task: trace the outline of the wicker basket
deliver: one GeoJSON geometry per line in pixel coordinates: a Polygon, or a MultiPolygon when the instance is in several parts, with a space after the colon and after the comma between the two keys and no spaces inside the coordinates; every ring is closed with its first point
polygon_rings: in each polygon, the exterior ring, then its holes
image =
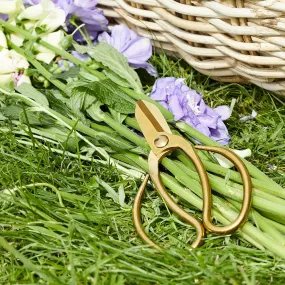
{"type": "Polygon", "coordinates": [[[253,0],[192,1],[187,0],[99,0],[99,6],[110,20],[117,23],[126,23],[130,27],[136,30],[140,35],[151,37],[154,46],[179,53],[187,62],[197,70],[217,80],[226,82],[253,83],[266,89],[274,91],[285,95],[285,0],[267,0],[263,1],[253,0]]]}

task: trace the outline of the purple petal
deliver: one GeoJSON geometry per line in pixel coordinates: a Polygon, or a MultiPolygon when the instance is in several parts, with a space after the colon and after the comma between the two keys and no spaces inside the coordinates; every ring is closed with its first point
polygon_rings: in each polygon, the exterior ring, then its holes
{"type": "Polygon", "coordinates": [[[147,72],[152,76],[157,77],[158,75],[158,73],[155,67],[149,63],[147,62],[145,62],[141,64],[131,64],[132,67],[137,68],[142,68],[146,69],[147,72]]]}
{"type": "Polygon", "coordinates": [[[132,40],[128,45],[128,46],[123,53],[127,58],[129,63],[132,64],[140,64],[146,61],[151,57],[152,53],[152,46],[150,40],[147,38],[139,38],[132,40]]]}
{"type": "Polygon", "coordinates": [[[168,104],[167,103],[163,101],[159,101],[160,106],[161,105],[168,110],[168,104]]]}
{"type": "Polygon", "coordinates": [[[217,126],[217,122],[218,118],[209,116],[207,115],[198,115],[197,118],[199,119],[200,123],[208,127],[209,128],[213,128],[214,130],[217,126]]]}
{"type": "Polygon", "coordinates": [[[85,9],[93,9],[97,4],[97,0],[74,0],[74,5],[85,9]]]}
{"type": "MultiPolygon", "coordinates": [[[[125,25],[117,25],[112,29],[112,33],[111,34],[113,39],[113,43],[112,44],[119,52],[123,53],[128,46],[131,40],[132,40],[131,35],[131,30],[125,25]]],[[[136,37],[138,36],[135,33],[136,37]]]]}
{"type": "Polygon", "coordinates": [[[88,9],[84,9],[79,7],[76,7],[75,12],[74,10],[73,14],[78,17],[79,20],[86,24],[89,24],[93,26],[93,30],[95,25],[97,31],[102,31],[107,30],[108,21],[103,14],[103,11],[96,8],[92,10],[88,9]]]}
{"type": "Polygon", "coordinates": [[[23,0],[23,4],[26,6],[30,5],[31,6],[39,4],[41,1],[42,0],[23,0]]]}
{"type": "Polygon", "coordinates": [[[73,56],[74,56],[78,59],[82,61],[86,60],[89,56],[86,54],[81,54],[75,51],[73,51],[71,52],[73,56]]]}
{"type": "Polygon", "coordinates": [[[195,128],[199,131],[205,135],[209,137],[211,134],[210,130],[209,129],[209,128],[202,124],[199,124],[198,126],[197,124],[195,128]]]}
{"type": "Polygon", "coordinates": [[[110,45],[113,45],[113,40],[109,34],[106,32],[101,33],[98,37],[98,42],[102,42],[110,45]]]}
{"type": "Polygon", "coordinates": [[[0,12],[0,19],[5,20],[3,21],[7,21],[8,17],[8,15],[6,14],[1,14],[0,12]]]}
{"type": "Polygon", "coordinates": [[[229,108],[225,106],[220,106],[214,110],[207,106],[202,98],[202,95],[191,89],[184,83],[183,79],[178,79],[171,77],[157,79],[150,97],[158,101],[162,105],[172,112],[175,120],[182,120],[207,136],[223,145],[230,143],[230,136],[226,126],[223,121],[225,119],[229,117],[229,108]]]}
{"type": "Polygon", "coordinates": [[[218,113],[220,116],[222,120],[227,120],[231,115],[231,111],[229,107],[227,106],[219,106],[215,108],[214,111],[218,113]]]}
{"type": "Polygon", "coordinates": [[[77,31],[74,33],[73,37],[75,41],[79,42],[83,42],[87,41],[84,39],[87,38],[89,37],[92,41],[96,39],[98,35],[98,27],[96,26],[86,24],[85,27],[87,31],[87,34],[84,28],[83,30],[82,28],[81,32],[77,31]],[[85,36],[85,38],[83,37],[82,32],[85,36]]]}
{"type": "Polygon", "coordinates": [[[174,116],[174,120],[177,121],[184,117],[184,113],[182,108],[181,107],[179,103],[179,100],[177,96],[171,96],[169,102],[169,110],[172,112],[174,116]]]}
{"type": "Polygon", "coordinates": [[[230,137],[226,126],[222,120],[220,119],[219,119],[217,124],[217,128],[215,129],[210,129],[211,131],[211,135],[210,137],[214,140],[218,142],[223,145],[225,145],[229,143],[230,141],[230,137]]]}

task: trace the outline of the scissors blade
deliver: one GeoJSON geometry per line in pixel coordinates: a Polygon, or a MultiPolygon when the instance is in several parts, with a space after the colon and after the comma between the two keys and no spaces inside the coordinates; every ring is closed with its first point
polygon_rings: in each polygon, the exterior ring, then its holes
{"type": "Polygon", "coordinates": [[[169,126],[164,117],[158,108],[153,104],[143,100],[139,100],[137,103],[135,112],[135,116],[142,132],[147,141],[150,146],[152,145],[154,140],[157,136],[159,132],[166,132],[171,134],[171,131],[169,126]]]}

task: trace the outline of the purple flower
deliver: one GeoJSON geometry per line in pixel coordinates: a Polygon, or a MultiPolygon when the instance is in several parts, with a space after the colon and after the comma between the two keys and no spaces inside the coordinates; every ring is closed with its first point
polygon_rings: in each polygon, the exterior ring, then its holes
{"type": "Polygon", "coordinates": [[[5,20],[3,21],[7,21],[8,17],[8,16],[9,15],[5,14],[0,13],[0,19],[5,20]]]}
{"type": "MultiPolygon", "coordinates": [[[[97,39],[98,32],[101,32],[107,30],[108,21],[103,14],[103,11],[96,8],[97,0],[52,0],[56,5],[58,7],[65,11],[66,16],[68,20],[71,18],[71,15],[75,15],[76,19],[85,24],[85,27],[81,31],[87,30],[89,37],[93,40],[97,39]]],[[[39,4],[41,0],[24,0],[24,5],[35,5],[39,4]]],[[[78,30],[74,35],[74,39],[77,41],[85,41],[82,35],[78,30]]],[[[76,29],[72,24],[67,23],[68,31],[72,33],[76,29]]]]}
{"type": "MultiPolygon", "coordinates": [[[[74,66],[74,64],[72,62],[64,60],[59,60],[58,63],[59,67],[64,71],[66,71],[70,68],[74,66]]],[[[78,59],[82,61],[83,61],[89,58],[90,57],[86,54],[81,54],[76,51],[71,51],[71,54],[78,59]]]]}
{"type": "Polygon", "coordinates": [[[159,102],[160,104],[173,113],[175,121],[181,120],[192,126],[205,135],[218,142],[223,145],[227,145],[230,141],[230,137],[226,126],[223,121],[229,118],[231,113],[229,107],[225,106],[220,106],[214,109],[207,106],[202,98],[202,95],[197,93],[195,90],[191,90],[184,82],[182,78],[167,77],[165,78],[157,79],[149,97],[159,102]]]}
{"type": "Polygon", "coordinates": [[[98,37],[98,41],[106,43],[111,45],[115,48],[126,57],[130,65],[136,68],[142,68],[146,69],[148,73],[154,76],[157,76],[157,72],[155,68],[149,63],[146,61],[152,56],[152,47],[150,39],[144,37],[140,37],[133,31],[124,25],[116,25],[112,30],[110,35],[106,32],[101,33],[98,37]]]}
{"type": "MultiPolygon", "coordinates": [[[[98,32],[103,32],[101,31],[107,30],[108,21],[103,14],[103,11],[96,8],[97,0],[53,0],[57,6],[64,10],[66,14],[68,19],[73,15],[81,22],[85,24],[85,28],[81,30],[86,36],[89,36],[91,40],[95,40],[97,38],[98,32]],[[87,30],[88,35],[83,31],[87,30]]],[[[84,41],[84,38],[78,30],[74,35],[74,39],[77,41],[84,41]]],[[[68,24],[68,28],[69,32],[73,32],[76,28],[70,24],[68,24]]]]}
{"type": "Polygon", "coordinates": [[[31,6],[39,4],[41,1],[42,0],[23,0],[23,4],[26,6],[31,6]]]}
{"type": "MultiPolygon", "coordinates": [[[[85,23],[85,25],[83,29],[82,28],[83,33],[86,28],[88,35],[86,36],[89,36],[91,40],[95,40],[98,36],[98,32],[103,32],[101,31],[107,30],[108,21],[103,14],[103,11],[95,8],[96,9],[86,9],[78,7],[76,7],[72,13],[79,20],[83,23],[85,23]]],[[[79,31],[77,31],[74,35],[74,39],[77,41],[84,41],[83,37],[79,31]]]]}

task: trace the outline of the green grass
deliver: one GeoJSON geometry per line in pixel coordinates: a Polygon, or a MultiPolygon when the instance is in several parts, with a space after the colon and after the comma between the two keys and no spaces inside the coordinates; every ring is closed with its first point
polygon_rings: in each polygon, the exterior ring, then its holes
{"type": "MultiPolygon", "coordinates": [[[[192,228],[182,223],[168,211],[156,192],[149,189],[144,200],[143,216],[145,225],[154,239],[167,250],[160,253],[145,246],[135,234],[131,217],[131,206],[140,182],[120,175],[115,168],[56,154],[42,147],[35,148],[20,144],[13,135],[7,135],[0,138],[0,189],[15,189],[11,191],[0,192],[0,284],[104,284],[108,285],[133,284],[248,284],[285,284],[285,264],[283,260],[271,256],[253,247],[236,235],[223,237],[209,236],[202,248],[191,251],[186,245],[195,234],[192,228]],[[109,187],[119,193],[124,206],[110,197],[109,187]]],[[[189,85],[203,93],[207,103],[213,107],[223,104],[230,105],[233,99],[237,99],[232,116],[227,122],[232,138],[231,147],[239,149],[252,148],[253,154],[249,160],[281,184],[285,185],[284,176],[285,131],[283,119],[285,114],[284,103],[271,94],[256,87],[217,83],[193,71],[183,61],[169,61],[163,56],[152,58],[162,75],[167,76],[185,77],[189,85]],[[253,108],[258,112],[258,118],[245,122],[239,121],[239,117],[251,114],[253,108]]],[[[146,74],[141,73],[147,91],[153,82],[146,74]]],[[[183,207],[190,211],[196,211],[187,204],[181,201],[183,207]]]]}

